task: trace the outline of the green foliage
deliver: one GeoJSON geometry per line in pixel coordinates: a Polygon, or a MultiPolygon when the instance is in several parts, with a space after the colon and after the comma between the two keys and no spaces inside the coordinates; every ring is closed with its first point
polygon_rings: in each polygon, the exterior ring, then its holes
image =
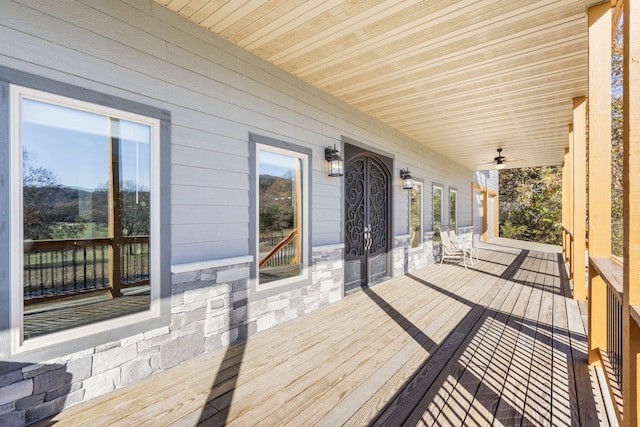
{"type": "MultiPolygon", "coordinates": [[[[108,237],[109,188],[90,191],[68,187],[58,184],[55,174],[47,168],[30,166],[30,153],[25,152],[23,158],[23,239],[28,240],[65,239],[77,239],[103,237],[108,237]]],[[[125,236],[150,235],[150,191],[136,187],[134,183],[124,181],[121,185],[120,199],[122,231],[125,236]]]]}
{"type": "Polygon", "coordinates": [[[260,175],[259,178],[259,231],[261,235],[260,239],[263,244],[268,240],[273,244],[278,243],[273,241],[274,233],[277,233],[280,239],[284,237],[285,231],[293,229],[295,221],[294,209],[295,197],[293,193],[294,187],[292,179],[271,176],[269,175],[260,175]]]}
{"type": "Polygon", "coordinates": [[[562,185],[561,169],[557,167],[540,167],[536,168],[508,169],[499,172],[500,198],[501,237],[551,244],[561,244],[562,197],[561,193],[562,185]]]}
{"type": "Polygon", "coordinates": [[[613,255],[623,257],[623,134],[622,132],[623,128],[622,75],[622,59],[623,55],[622,32],[618,29],[617,37],[614,39],[612,49],[612,112],[611,145],[612,167],[611,192],[612,193],[611,208],[611,234],[612,244],[611,251],[613,255]]]}

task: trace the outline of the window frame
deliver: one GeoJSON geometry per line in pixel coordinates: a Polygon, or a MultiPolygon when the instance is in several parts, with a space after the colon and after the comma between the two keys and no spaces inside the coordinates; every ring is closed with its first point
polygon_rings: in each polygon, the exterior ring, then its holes
{"type": "MultiPolygon", "coordinates": [[[[414,178],[413,182],[414,184],[414,190],[416,187],[420,187],[420,200],[418,205],[420,208],[420,227],[419,244],[415,246],[412,246],[413,243],[410,237],[409,248],[409,249],[414,250],[422,249],[424,245],[424,183],[420,180],[414,178]]],[[[409,224],[409,230],[410,236],[413,232],[412,227],[412,199],[411,194],[413,189],[408,190],[409,206],[409,216],[408,220],[409,224]]]]}
{"type": "Polygon", "coordinates": [[[312,153],[309,148],[256,134],[249,133],[250,153],[250,193],[252,197],[250,211],[250,216],[253,220],[250,225],[250,247],[253,257],[253,261],[250,276],[251,287],[250,300],[257,300],[291,290],[310,285],[311,281],[310,267],[311,263],[311,211],[310,207],[311,195],[311,174],[312,153]],[[281,279],[261,284],[259,282],[259,157],[257,153],[261,150],[291,156],[297,158],[301,161],[302,213],[301,274],[293,277],[281,279]]]}
{"type": "Polygon", "coordinates": [[[0,188],[0,199],[8,200],[8,216],[10,227],[7,238],[9,250],[7,291],[8,297],[1,305],[7,308],[8,317],[0,319],[0,326],[7,324],[6,332],[0,334],[0,356],[20,360],[38,354],[53,357],[70,353],[170,324],[170,230],[166,226],[170,221],[170,113],[167,111],[66,84],[0,67],[0,90],[4,94],[0,111],[7,130],[0,135],[0,146],[8,150],[8,174],[10,183],[4,192],[0,188]],[[24,98],[96,113],[150,125],[151,135],[150,191],[152,196],[150,207],[150,276],[151,297],[149,310],[89,324],[28,339],[23,339],[23,250],[22,171],[21,101],[24,98]]]}

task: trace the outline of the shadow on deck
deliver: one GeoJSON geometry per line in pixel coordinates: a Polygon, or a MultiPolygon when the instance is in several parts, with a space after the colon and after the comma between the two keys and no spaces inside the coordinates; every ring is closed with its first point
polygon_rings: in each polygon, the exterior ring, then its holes
{"type": "Polygon", "coordinates": [[[560,255],[537,246],[514,248],[506,242],[482,246],[479,262],[467,270],[457,265],[433,265],[349,296],[342,301],[156,375],[148,379],[67,410],[52,419],[66,425],[108,424],[167,425],[392,425],[458,426],[465,425],[610,425],[595,371],[586,363],[585,305],[566,297],[568,287],[560,255]]]}

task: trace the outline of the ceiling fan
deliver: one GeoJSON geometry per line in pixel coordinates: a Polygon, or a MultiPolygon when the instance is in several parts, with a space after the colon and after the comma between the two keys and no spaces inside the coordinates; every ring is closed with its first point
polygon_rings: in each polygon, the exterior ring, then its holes
{"type": "Polygon", "coordinates": [[[499,170],[505,168],[508,163],[514,163],[523,162],[523,159],[512,158],[508,158],[502,155],[502,147],[497,149],[498,154],[492,161],[481,164],[479,167],[487,168],[488,167],[492,167],[499,170]]]}

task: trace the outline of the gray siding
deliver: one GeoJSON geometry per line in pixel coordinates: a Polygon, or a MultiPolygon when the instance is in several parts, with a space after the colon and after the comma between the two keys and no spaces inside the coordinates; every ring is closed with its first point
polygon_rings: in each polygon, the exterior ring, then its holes
{"type": "MultiPolygon", "coordinates": [[[[76,348],[60,342],[28,361],[46,363],[71,373],[74,363],[89,367],[103,359],[102,353],[116,351],[122,356],[115,361],[114,378],[94,375],[85,383],[97,385],[68,392],[78,394],[57,406],[44,402],[48,412],[97,396],[129,382],[126,367],[145,362],[154,368],[147,375],[341,299],[343,291],[342,179],[328,177],[324,149],[347,139],[393,158],[393,275],[403,274],[434,261],[437,251],[432,242],[432,183],[442,184],[446,201],[450,187],[458,189],[458,227],[467,230],[472,222],[471,181],[497,189],[497,173],[473,173],[390,128],[203,29],[150,0],[62,0],[46,2],[32,0],[2,1],[0,20],[0,60],[0,66],[47,79],[168,112],[171,118],[170,165],[164,165],[163,176],[170,176],[170,218],[170,227],[163,228],[163,241],[172,243],[163,252],[163,310],[171,313],[142,330],[111,331],[108,339],[101,337],[76,343],[76,348]],[[252,240],[250,211],[256,195],[251,193],[249,133],[296,145],[311,152],[311,247],[310,284],[304,288],[287,290],[264,298],[251,299],[252,240]],[[414,177],[424,182],[425,246],[419,250],[408,250],[409,198],[400,181],[401,168],[409,168],[414,177]]],[[[8,305],[8,197],[8,160],[7,111],[0,118],[0,177],[0,299],[8,305]]],[[[0,310],[0,342],[5,343],[9,325],[8,310],[0,310]]],[[[20,378],[28,382],[30,367],[15,366],[20,378]]],[[[449,205],[445,200],[443,216],[447,222],[449,205]]],[[[3,91],[2,106],[8,105],[3,91]]]]}
{"type": "MultiPolygon", "coordinates": [[[[0,64],[167,109],[172,113],[172,264],[248,254],[248,206],[252,201],[248,189],[248,133],[252,132],[306,146],[313,150],[313,228],[312,245],[341,243],[341,202],[338,198],[340,180],[327,177],[323,153],[324,147],[338,143],[343,135],[395,156],[394,234],[405,234],[408,229],[408,199],[400,187],[399,170],[408,166],[414,175],[425,180],[425,190],[433,180],[459,190],[459,225],[470,225],[470,185],[473,173],[419,145],[408,138],[364,115],[150,1],[130,2],[76,1],[66,0],[58,2],[23,1],[26,6],[4,1],[0,27],[0,36],[13,42],[4,44],[0,56],[0,64]]],[[[428,202],[424,214],[430,217],[428,202]]]]}

